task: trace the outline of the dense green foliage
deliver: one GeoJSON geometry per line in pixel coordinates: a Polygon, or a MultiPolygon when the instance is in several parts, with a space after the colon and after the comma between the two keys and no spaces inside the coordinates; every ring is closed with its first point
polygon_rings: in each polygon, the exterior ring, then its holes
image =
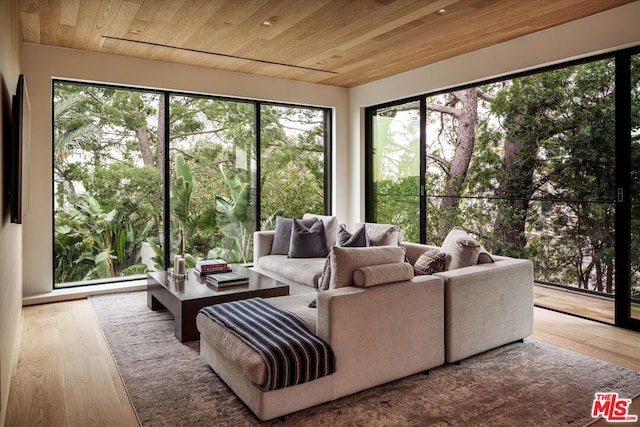
{"type": "Polygon", "coordinates": [[[145,272],[149,268],[161,268],[163,261],[163,181],[165,155],[170,159],[169,232],[171,247],[167,249],[170,255],[184,253],[190,267],[200,258],[223,258],[231,262],[249,262],[252,257],[252,233],[257,228],[254,216],[256,188],[260,184],[262,227],[269,227],[276,213],[297,216],[309,211],[324,212],[324,153],[325,137],[324,114],[322,110],[223,100],[197,96],[178,96],[57,82],[54,93],[55,284],[145,272]],[[255,118],[260,105],[260,140],[261,174],[256,176],[255,118]],[[152,263],[143,264],[141,255],[145,243],[153,249],[152,263]],[[165,123],[164,96],[169,96],[169,122],[165,123]],[[169,125],[169,152],[165,153],[164,128],[169,125]]]}
{"type": "MultiPolygon", "coordinates": [[[[424,192],[427,197],[427,243],[439,245],[453,225],[462,226],[477,237],[486,248],[497,254],[533,259],[538,280],[609,293],[615,290],[615,96],[615,73],[612,59],[585,64],[435,96],[427,99],[426,145],[424,156],[427,167],[424,192]]],[[[411,241],[419,237],[419,175],[414,172],[420,164],[418,104],[412,103],[379,109],[374,120],[374,172],[375,216],[377,221],[399,223],[411,241]],[[411,166],[397,167],[403,161],[411,166]]],[[[640,171],[640,107],[633,114],[633,166],[640,171]]],[[[637,233],[632,233],[634,292],[640,295],[637,260],[640,248],[637,233]]],[[[634,73],[633,105],[639,106],[638,72],[634,73]]],[[[639,224],[640,209],[635,209],[632,221],[639,224]]],[[[633,200],[640,203],[640,191],[636,188],[633,200]]],[[[636,55],[634,68],[640,60],[636,55]]]]}

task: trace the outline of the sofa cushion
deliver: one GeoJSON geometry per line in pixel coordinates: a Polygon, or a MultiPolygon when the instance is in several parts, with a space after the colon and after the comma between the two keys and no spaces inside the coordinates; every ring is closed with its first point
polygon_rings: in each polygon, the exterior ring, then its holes
{"type": "Polygon", "coordinates": [[[354,234],[349,233],[344,225],[340,225],[337,234],[336,238],[336,242],[337,246],[344,247],[365,247],[370,246],[369,239],[364,223],[360,228],[353,233],[354,234]]]}
{"type": "Polygon", "coordinates": [[[400,263],[395,263],[383,264],[366,267],[362,267],[355,270],[353,277],[354,285],[361,287],[367,287],[374,286],[408,280],[411,280],[414,276],[414,270],[410,263],[402,262],[400,263]]]}
{"type": "Polygon", "coordinates": [[[270,303],[295,314],[303,320],[305,324],[307,324],[313,333],[316,334],[317,321],[316,323],[317,310],[309,308],[310,301],[315,300],[316,294],[315,290],[308,293],[298,294],[294,294],[286,296],[269,298],[268,300],[270,303]]]}
{"type": "Polygon", "coordinates": [[[226,357],[240,368],[245,373],[251,378],[252,382],[259,385],[265,384],[267,376],[267,370],[266,365],[260,354],[245,343],[228,329],[212,320],[204,314],[198,314],[197,319],[197,323],[198,329],[202,337],[213,346],[223,352],[226,357]]]}
{"type": "MultiPolygon", "coordinates": [[[[291,233],[293,224],[293,219],[279,216],[276,216],[276,225],[270,255],[286,255],[288,254],[291,237],[291,233]]],[[[318,220],[315,217],[314,218],[304,219],[300,221],[308,228],[309,227],[318,220]]]]}
{"type": "Polygon", "coordinates": [[[416,275],[431,275],[435,273],[444,271],[448,259],[452,258],[443,251],[437,248],[430,248],[425,251],[416,261],[413,267],[416,275]]]}
{"type": "Polygon", "coordinates": [[[325,234],[324,223],[320,221],[315,222],[310,228],[306,227],[301,221],[293,218],[293,223],[288,254],[289,258],[326,258],[328,253],[325,234]]]}
{"type": "Polygon", "coordinates": [[[382,264],[395,263],[400,263],[404,261],[405,253],[405,248],[398,246],[365,247],[345,248],[333,246],[329,255],[331,272],[330,285],[330,289],[338,288],[353,285],[353,273],[359,268],[382,264]]]}
{"type": "Polygon", "coordinates": [[[330,259],[328,256],[325,260],[324,266],[322,271],[318,285],[318,290],[320,291],[329,289],[330,285],[331,269],[330,259]]]}
{"type": "Polygon", "coordinates": [[[289,258],[285,255],[267,255],[259,258],[258,268],[273,272],[277,275],[294,282],[304,284],[315,288],[322,272],[325,260],[320,258],[289,258]]]}
{"type": "Polygon", "coordinates": [[[356,228],[365,224],[371,247],[372,246],[385,246],[389,245],[396,246],[402,241],[402,234],[399,227],[391,224],[365,223],[363,224],[356,224],[356,228]]]}
{"type": "Polygon", "coordinates": [[[326,241],[327,245],[327,252],[334,245],[336,244],[336,236],[339,224],[337,217],[333,216],[318,215],[307,213],[303,214],[303,219],[309,219],[316,218],[317,220],[321,220],[324,224],[326,241]]]}
{"type": "Polygon", "coordinates": [[[448,234],[442,244],[441,250],[451,256],[451,260],[445,268],[447,270],[452,270],[477,264],[478,259],[480,252],[480,245],[472,238],[468,235],[464,229],[456,226],[448,234]]]}

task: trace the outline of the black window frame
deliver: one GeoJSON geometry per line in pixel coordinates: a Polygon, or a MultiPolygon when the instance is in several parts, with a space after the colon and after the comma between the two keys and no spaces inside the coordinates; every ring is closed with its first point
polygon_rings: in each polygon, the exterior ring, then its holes
{"type": "MultiPolygon", "coordinates": [[[[183,96],[198,97],[221,101],[251,103],[254,107],[254,136],[253,147],[256,153],[256,173],[259,178],[261,173],[260,106],[268,105],[319,110],[324,112],[324,198],[324,210],[323,214],[328,215],[332,210],[333,181],[332,177],[333,129],[333,108],[312,105],[227,96],[197,92],[188,92],[175,90],[151,88],[71,79],[67,78],[52,78],[51,83],[51,115],[52,123],[51,134],[52,142],[55,137],[54,132],[55,128],[54,111],[55,105],[54,96],[56,84],[69,84],[155,94],[161,95],[164,103],[164,117],[165,123],[169,123],[170,113],[170,102],[171,96],[183,96]]],[[[170,229],[170,156],[165,154],[163,169],[163,220],[162,227],[164,231],[162,236],[164,248],[171,248],[170,229]]],[[[55,257],[52,257],[52,289],[72,288],[103,284],[109,284],[143,279],[145,275],[136,275],[65,283],[65,286],[56,286],[55,279],[55,257]]],[[[256,201],[254,205],[255,222],[254,231],[260,231],[260,185],[255,185],[254,194],[256,201]]],[[[53,255],[55,253],[55,199],[52,198],[51,212],[52,236],[51,242],[53,255]]],[[[170,147],[170,126],[164,126],[164,152],[168,154],[170,147]]],[[[171,264],[171,255],[169,251],[163,250],[163,263],[166,270],[171,264]]],[[[51,187],[51,194],[55,193],[55,182],[52,178],[51,187]]],[[[51,147],[52,163],[54,158],[54,143],[51,147]]]]}
{"type": "MultiPolygon", "coordinates": [[[[409,97],[366,107],[364,113],[364,140],[365,157],[364,171],[365,187],[365,221],[375,221],[375,197],[373,179],[373,131],[374,117],[377,110],[416,101],[421,101],[421,118],[426,117],[426,98],[461,90],[556,70],[606,59],[615,61],[615,134],[616,154],[615,161],[616,175],[615,189],[626,195],[630,194],[631,152],[631,56],[640,54],[640,44],[631,47],[561,62],[524,71],[462,84],[447,88],[419,94],[409,97]]],[[[632,318],[630,313],[631,295],[630,259],[631,255],[630,238],[629,232],[621,239],[618,232],[615,239],[615,270],[616,278],[615,309],[615,325],[634,330],[640,331],[640,319],[632,318]]],[[[629,197],[618,198],[613,194],[611,198],[615,206],[615,230],[630,231],[631,201],[629,197]]],[[[426,159],[422,155],[420,171],[421,175],[420,222],[420,243],[426,243],[426,231],[427,219],[425,189],[425,169],[426,159]]],[[[425,128],[420,126],[420,143],[426,140],[425,128]]],[[[424,146],[420,147],[424,154],[424,146]]]]}

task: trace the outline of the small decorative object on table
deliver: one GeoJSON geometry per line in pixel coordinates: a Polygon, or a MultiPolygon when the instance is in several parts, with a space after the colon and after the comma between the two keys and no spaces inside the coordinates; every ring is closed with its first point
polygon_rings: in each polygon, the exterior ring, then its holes
{"type": "Polygon", "coordinates": [[[175,273],[175,277],[178,279],[182,279],[186,277],[186,262],[184,258],[181,257],[177,259],[177,267],[174,268],[175,273]]]}

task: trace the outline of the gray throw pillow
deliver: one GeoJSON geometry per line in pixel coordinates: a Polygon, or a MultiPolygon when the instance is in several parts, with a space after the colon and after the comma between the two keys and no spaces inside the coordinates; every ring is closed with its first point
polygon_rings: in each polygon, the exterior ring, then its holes
{"type": "Polygon", "coordinates": [[[331,250],[329,249],[336,244],[336,236],[339,224],[337,217],[333,216],[323,215],[319,215],[306,213],[303,215],[303,219],[314,218],[323,221],[325,229],[325,235],[327,243],[327,250],[331,250]]]}
{"type": "Polygon", "coordinates": [[[480,264],[487,263],[491,263],[495,262],[494,258],[492,256],[489,252],[486,251],[483,246],[481,246],[479,255],[477,263],[480,264]]]}
{"type": "Polygon", "coordinates": [[[315,222],[309,229],[300,221],[294,218],[288,254],[288,258],[325,258],[328,254],[324,227],[324,223],[320,221],[315,222]]]}
{"type": "MultiPolygon", "coordinates": [[[[293,223],[293,219],[279,216],[276,216],[276,226],[270,254],[273,255],[288,255],[293,223]]],[[[301,222],[306,228],[311,226],[319,220],[316,218],[302,219],[301,222]]]]}
{"type": "Polygon", "coordinates": [[[340,225],[339,229],[337,234],[336,241],[337,246],[344,247],[366,247],[370,246],[368,237],[364,223],[356,232],[352,234],[347,231],[344,225],[340,225]]]}

